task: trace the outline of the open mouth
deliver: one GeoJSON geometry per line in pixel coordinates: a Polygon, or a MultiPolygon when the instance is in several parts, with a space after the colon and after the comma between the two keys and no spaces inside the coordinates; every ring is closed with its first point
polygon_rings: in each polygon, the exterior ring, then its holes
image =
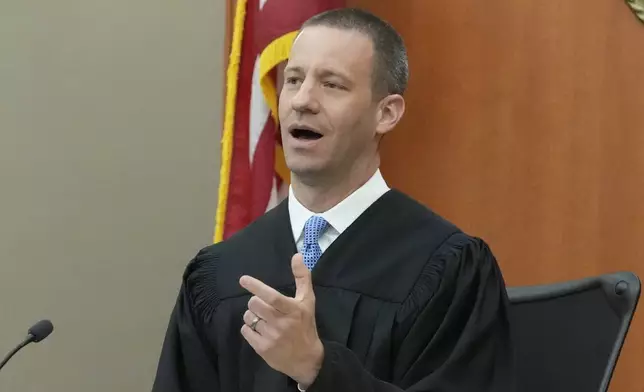
{"type": "Polygon", "coordinates": [[[315,131],[309,129],[299,128],[295,128],[290,131],[290,132],[293,137],[299,140],[316,140],[321,138],[322,136],[323,135],[315,131]]]}

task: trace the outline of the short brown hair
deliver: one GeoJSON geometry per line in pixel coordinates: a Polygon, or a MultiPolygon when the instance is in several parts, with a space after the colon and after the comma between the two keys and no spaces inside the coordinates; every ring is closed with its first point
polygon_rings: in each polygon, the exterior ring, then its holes
{"type": "Polygon", "coordinates": [[[398,94],[402,95],[407,87],[409,76],[408,58],[403,39],[397,31],[387,22],[371,13],[361,9],[353,8],[339,8],[320,13],[310,18],[303,24],[301,29],[314,26],[324,26],[349,30],[354,30],[364,33],[371,39],[374,50],[374,68],[373,72],[374,90],[378,95],[398,94]]]}

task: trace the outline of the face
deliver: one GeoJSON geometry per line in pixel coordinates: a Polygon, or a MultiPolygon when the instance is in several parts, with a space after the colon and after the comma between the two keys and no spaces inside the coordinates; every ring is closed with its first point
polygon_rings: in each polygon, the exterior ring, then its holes
{"type": "Polygon", "coordinates": [[[391,95],[377,100],[372,91],[373,46],[369,37],[358,31],[345,30],[322,26],[312,26],[302,30],[292,47],[290,57],[284,69],[284,81],[279,100],[279,115],[283,145],[287,165],[295,177],[318,177],[335,178],[350,175],[353,171],[379,165],[378,143],[383,134],[391,130],[399,120],[404,108],[402,97],[391,95]]]}

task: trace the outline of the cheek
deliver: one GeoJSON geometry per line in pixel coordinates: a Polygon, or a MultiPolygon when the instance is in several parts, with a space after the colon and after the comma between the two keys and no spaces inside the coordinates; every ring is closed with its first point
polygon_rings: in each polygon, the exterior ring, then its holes
{"type": "Polygon", "coordinates": [[[285,92],[282,92],[278,97],[278,115],[280,119],[284,118],[289,115],[290,109],[291,107],[289,103],[290,99],[285,92]]]}
{"type": "Polygon", "coordinates": [[[373,128],[372,114],[366,112],[364,108],[354,107],[348,106],[335,114],[333,118],[333,124],[339,135],[344,141],[355,141],[366,138],[366,134],[370,133],[369,129],[373,128]]]}
{"type": "Polygon", "coordinates": [[[334,129],[343,136],[354,128],[359,121],[359,116],[361,109],[355,105],[350,104],[343,104],[341,101],[333,105],[328,112],[330,121],[334,129]]]}

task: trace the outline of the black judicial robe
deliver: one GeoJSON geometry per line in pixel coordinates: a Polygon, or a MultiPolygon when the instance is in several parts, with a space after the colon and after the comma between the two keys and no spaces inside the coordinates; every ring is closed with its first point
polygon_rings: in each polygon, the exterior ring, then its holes
{"type": "MultiPolygon", "coordinates": [[[[424,391],[431,392],[513,391],[513,365],[508,316],[508,301],[502,275],[491,251],[482,240],[469,236],[425,207],[396,190],[390,190],[367,209],[324,253],[312,271],[316,303],[316,322],[325,353],[321,371],[308,392],[424,391]]],[[[285,201],[228,240],[202,249],[186,268],[177,302],[172,313],[158,366],[153,392],[298,391],[294,381],[269,367],[244,339],[240,331],[250,294],[239,286],[239,278],[245,274],[253,276],[288,296],[295,296],[295,285],[291,270],[291,257],[297,251],[292,233],[287,205],[285,201]]]]}

